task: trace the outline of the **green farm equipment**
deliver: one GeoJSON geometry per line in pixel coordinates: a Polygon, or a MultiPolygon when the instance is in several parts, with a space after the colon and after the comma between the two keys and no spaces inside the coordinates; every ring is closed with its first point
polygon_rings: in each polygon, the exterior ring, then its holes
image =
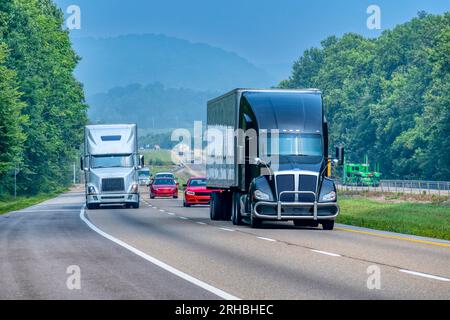
{"type": "Polygon", "coordinates": [[[346,185],[367,186],[371,186],[378,187],[380,184],[381,175],[380,171],[379,164],[375,164],[374,171],[371,171],[367,155],[366,154],[364,163],[344,163],[344,169],[343,184],[346,185]]]}

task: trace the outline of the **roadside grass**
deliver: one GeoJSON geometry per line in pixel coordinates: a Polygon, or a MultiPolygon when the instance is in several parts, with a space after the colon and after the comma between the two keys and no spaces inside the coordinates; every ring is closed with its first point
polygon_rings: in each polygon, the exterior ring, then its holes
{"type": "Polygon", "coordinates": [[[152,150],[148,151],[140,152],[144,155],[145,163],[146,165],[153,166],[168,166],[173,165],[173,163],[171,159],[171,154],[170,150],[152,150]]]}
{"type": "Polygon", "coordinates": [[[67,190],[61,190],[59,191],[47,194],[41,194],[34,196],[29,197],[19,196],[15,199],[11,196],[4,196],[0,197],[0,215],[6,213],[23,209],[28,207],[42,202],[52,198],[67,190]]]}
{"type": "Polygon", "coordinates": [[[443,202],[417,203],[418,202],[388,202],[379,201],[360,196],[351,196],[345,195],[340,197],[339,203],[341,211],[337,221],[339,223],[381,230],[428,237],[450,240],[450,204],[443,202]]]}

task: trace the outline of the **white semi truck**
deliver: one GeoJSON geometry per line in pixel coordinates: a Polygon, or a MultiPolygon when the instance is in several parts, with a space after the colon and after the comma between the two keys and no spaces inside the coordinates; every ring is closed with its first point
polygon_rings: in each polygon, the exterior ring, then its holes
{"type": "Polygon", "coordinates": [[[116,125],[89,125],[85,127],[84,154],[81,158],[81,168],[85,174],[85,183],[86,203],[87,209],[95,209],[104,204],[123,204],[127,207],[139,208],[139,204],[140,198],[138,180],[138,170],[142,168],[144,163],[143,156],[138,155],[137,138],[137,126],[134,124],[120,124],[116,125]]]}

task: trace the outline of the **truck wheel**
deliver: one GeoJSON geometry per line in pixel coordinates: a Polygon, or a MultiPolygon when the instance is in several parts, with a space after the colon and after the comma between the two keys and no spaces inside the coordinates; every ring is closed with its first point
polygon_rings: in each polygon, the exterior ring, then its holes
{"type": "Polygon", "coordinates": [[[241,210],[240,201],[240,193],[236,192],[232,194],[232,215],[231,219],[233,224],[236,225],[242,225],[242,218],[240,210],[241,210]]]}
{"type": "Polygon", "coordinates": [[[139,202],[135,203],[132,203],[132,208],[137,209],[139,208],[140,204],[139,202]]]}
{"type": "Polygon", "coordinates": [[[323,229],[324,230],[333,230],[335,221],[333,220],[325,220],[321,222],[323,229]]]}
{"type": "Polygon", "coordinates": [[[223,213],[223,209],[221,206],[220,200],[220,196],[218,192],[212,192],[211,195],[210,214],[210,219],[214,221],[217,221],[222,219],[223,213]]]}

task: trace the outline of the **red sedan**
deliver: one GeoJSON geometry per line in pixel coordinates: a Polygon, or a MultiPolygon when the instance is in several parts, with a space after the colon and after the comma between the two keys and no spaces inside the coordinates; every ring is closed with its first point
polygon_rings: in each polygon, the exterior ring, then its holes
{"type": "Polygon", "coordinates": [[[185,189],[184,194],[183,206],[188,207],[192,205],[201,204],[209,204],[211,197],[211,190],[206,189],[206,178],[200,177],[194,177],[189,179],[186,185],[184,185],[185,189]]]}
{"type": "Polygon", "coordinates": [[[157,178],[153,180],[153,181],[150,185],[150,198],[153,199],[156,197],[167,197],[178,198],[178,186],[176,182],[173,178],[157,178]]]}

